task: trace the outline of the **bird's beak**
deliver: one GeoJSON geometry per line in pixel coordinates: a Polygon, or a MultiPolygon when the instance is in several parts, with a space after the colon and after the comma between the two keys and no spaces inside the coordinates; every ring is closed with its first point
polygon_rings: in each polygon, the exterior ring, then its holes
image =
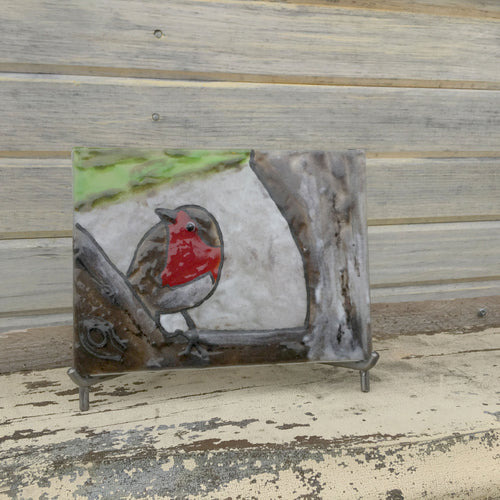
{"type": "Polygon", "coordinates": [[[169,209],[161,208],[157,208],[156,210],[155,208],[155,212],[160,218],[160,219],[164,220],[169,223],[174,223],[176,220],[177,216],[177,212],[178,211],[169,209]]]}

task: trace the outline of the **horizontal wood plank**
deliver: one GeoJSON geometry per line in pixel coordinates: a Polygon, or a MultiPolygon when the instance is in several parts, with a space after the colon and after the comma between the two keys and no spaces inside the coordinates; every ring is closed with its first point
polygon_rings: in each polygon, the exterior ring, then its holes
{"type": "Polygon", "coordinates": [[[3,120],[9,124],[0,137],[0,150],[9,151],[35,150],[68,150],[77,145],[111,146],[246,148],[250,146],[265,149],[322,149],[339,150],[357,148],[372,151],[442,151],[447,150],[496,151],[500,135],[500,91],[343,87],[297,85],[179,82],[159,80],[5,74],[0,76],[0,99],[3,104],[3,120]],[[158,113],[159,120],[152,120],[152,113],[158,113]]]}
{"type": "Polygon", "coordinates": [[[370,279],[372,286],[378,288],[392,286],[405,286],[419,284],[435,284],[465,281],[479,281],[480,279],[500,277],[500,263],[497,250],[500,243],[500,221],[489,222],[409,225],[375,226],[369,228],[368,236],[370,253],[370,279]]]}
{"type": "Polygon", "coordinates": [[[500,219],[500,158],[397,158],[372,158],[367,160],[368,217],[370,225],[409,222],[421,222],[453,220],[471,220],[500,219]]]}
{"type": "MultiPolygon", "coordinates": [[[[497,250],[500,245],[500,221],[486,222],[391,226],[377,226],[369,228],[370,276],[375,299],[380,302],[389,302],[393,300],[404,300],[405,295],[418,299],[419,294],[424,299],[429,299],[429,291],[425,285],[439,285],[448,287],[448,295],[465,296],[492,295],[497,290],[500,279],[500,263],[497,250]],[[401,295],[389,289],[403,287],[401,295]]],[[[57,312],[72,306],[71,249],[71,238],[42,239],[0,241],[0,271],[4,285],[0,290],[0,313],[4,316],[14,313],[49,310],[57,312]]],[[[443,293],[442,287],[435,292],[443,293]]]]}
{"type": "Polygon", "coordinates": [[[2,281],[2,286],[0,290],[0,315],[7,316],[12,314],[31,310],[35,311],[48,309],[52,312],[72,306],[71,238],[49,238],[43,239],[4,240],[0,242],[0,274],[2,281]]]}
{"type": "MultiPolygon", "coordinates": [[[[367,162],[368,206],[368,221],[369,225],[449,221],[500,220],[500,158],[423,158],[419,159],[395,158],[368,158],[367,162]]],[[[72,227],[71,161],[60,159],[31,160],[27,159],[0,158],[0,238],[29,237],[70,234],[72,227]]]]}
{"type": "Polygon", "coordinates": [[[97,498],[101,495],[135,499],[147,497],[172,498],[277,498],[280,494],[285,498],[496,498],[498,491],[498,456],[500,441],[500,423],[498,419],[498,355],[500,347],[500,330],[493,329],[466,335],[443,334],[379,339],[380,361],[371,372],[372,392],[360,395],[357,372],[310,363],[204,370],[134,373],[100,383],[91,390],[89,412],[78,413],[78,392],[64,369],[2,375],[1,407],[0,494],[7,498],[97,498]]]}
{"type": "Polygon", "coordinates": [[[0,159],[0,236],[8,237],[9,233],[43,232],[64,230],[71,231],[72,227],[72,189],[71,160],[52,159],[42,160],[10,159],[0,159]]]}
{"type": "Polygon", "coordinates": [[[461,18],[450,15],[419,14],[343,7],[237,0],[173,0],[168,2],[153,0],[146,4],[136,0],[109,0],[105,3],[89,4],[73,0],[62,5],[49,1],[20,0],[3,8],[0,48],[0,69],[9,70],[9,64],[24,65],[24,70],[29,72],[29,64],[74,67],[89,66],[89,73],[99,74],[99,68],[136,69],[211,74],[289,75],[299,77],[393,79],[439,81],[500,82],[500,66],[498,56],[498,40],[500,25],[494,19],[461,18]]]}

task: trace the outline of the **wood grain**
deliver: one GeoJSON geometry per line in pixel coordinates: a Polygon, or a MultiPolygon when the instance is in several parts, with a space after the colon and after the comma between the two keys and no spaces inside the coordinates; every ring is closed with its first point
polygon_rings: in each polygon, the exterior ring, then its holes
{"type": "Polygon", "coordinates": [[[471,220],[500,219],[500,158],[397,158],[373,158],[367,160],[368,206],[368,216],[370,225],[411,222],[429,222],[471,220]]]}
{"type": "Polygon", "coordinates": [[[410,225],[402,226],[375,226],[369,228],[370,270],[370,281],[375,287],[404,286],[426,283],[430,284],[454,281],[477,280],[500,276],[500,263],[497,250],[500,242],[500,221],[488,222],[410,225]]]}
{"type": "Polygon", "coordinates": [[[71,160],[53,159],[42,160],[34,159],[0,159],[0,236],[6,236],[10,233],[52,231],[72,231],[72,187],[71,160]]]}
{"type": "MultiPolygon", "coordinates": [[[[368,158],[367,163],[367,183],[368,221],[369,225],[486,220],[500,220],[500,158],[368,158]]],[[[0,238],[63,236],[70,236],[72,229],[71,159],[30,159],[0,158],[0,238]]]]}
{"type": "MultiPolygon", "coordinates": [[[[445,285],[462,289],[458,296],[464,296],[469,281],[472,296],[477,296],[477,282],[500,281],[500,263],[497,250],[500,245],[500,221],[485,222],[369,227],[370,282],[373,289],[405,287],[408,294],[417,300],[420,293],[428,293],[423,285],[445,285]]],[[[0,272],[4,285],[0,290],[0,313],[38,311],[49,309],[70,307],[72,286],[71,269],[71,238],[55,238],[51,239],[0,240],[0,272]]]]}
{"type": "Polygon", "coordinates": [[[40,239],[6,240],[0,242],[0,275],[2,279],[2,285],[0,289],[0,313],[4,316],[14,313],[30,311],[47,310],[51,312],[59,312],[61,308],[71,307],[72,303],[71,239],[48,238],[40,239]]]}
{"type": "Polygon", "coordinates": [[[343,150],[353,148],[378,151],[400,151],[461,149],[470,151],[497,150],[500,131],[499,91],[416,89],[222,83],[176,82],[160,80],[55,76],[48,75],[2,75],[0,79],[0,99],[4,104],[4,118],[10,125],[0,137],[0,150],[68,150],[77,145],[109,146],[173,147],[244,148],[251,144],[263,149],[312,149],[343,150]],[[159,113],[160,120],[152,121],[152,113],[159,113]]]}
{"type": "MultiPolygon", "coordinates": [[[[56,66],[54,72],[61,72],[61,67],[88,67],[88,73],[99,74],[99,68],[118,68],[126,75],[127,68],[191,73],[236,74],[334,78],[371,78],[439,81],[500,82],[497,48],[500,25],[493,19],[460,18],[453,16],[455,9],[449,8],[444,12],[437,7],[438,16],[426,13],[385,11],[380,1],[374,10],[367,11],[344,4],[341,8],[300,3],[279,3],[242,0],[174,0],[167,3],[157,0],[149,2],[110,0],[103,4],[88,4],[73,0],[65,3],[64,8],[50,1],[19,0],[3,9],[3,21],[0,36],[0,61],[4,64],[3,71],[13,70],[8,64],[18,64],[18,71],[30,72],[29,64],[56,66]],[[154,37],[155,30],[161,30],[160,38],[154,37]]],[[[484,9],[489,14],[496,9],[484,9]]]]}

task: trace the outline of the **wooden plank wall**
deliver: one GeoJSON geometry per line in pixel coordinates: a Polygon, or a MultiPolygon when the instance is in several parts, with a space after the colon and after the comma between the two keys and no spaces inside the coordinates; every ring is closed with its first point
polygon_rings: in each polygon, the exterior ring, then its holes
{"type": "MultiPolygon", "coordinates": [[[[392,332],[396,323],[403,332],[429,331],[429,317],[434,314],[440,329],[481,326],[500,323],[500,10],[497,0],[389,0],[309,0],[265,1],[243,0],[108,0],[104,2],[67,1],[64,5],[46,0],[16,0],[3,5],[0,38],[0,326],[4,348],[0,371],[5,368],[10,346],[18,353],[19,367],[30,368],[20,348],[36,339],[45,338],[47,325],[71,322],[71,150],[73,146],[119,146],[311,149],[365,149],[367,154],[370,269],[376,333],[392,332]],[[487,316],[477,316],[477,309],[487,303],[487,316]],[[29,327],[29,337],[12,331],[29,327]]],[[[63,362],[52,357],[49,367],[63,362]]]]}

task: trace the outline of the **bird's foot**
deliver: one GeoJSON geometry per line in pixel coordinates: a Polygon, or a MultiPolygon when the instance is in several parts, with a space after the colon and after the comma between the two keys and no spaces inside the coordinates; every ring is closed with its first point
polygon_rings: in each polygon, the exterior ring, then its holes
{"type": "Polygon", "coordinates": [[[208,351],[201,346],[199,342],[199,335],[197,330],[190,330],[192,331],[182,333],[188,338],[188,343],[185,349],[178,354],[179,357],[192,355],[196,356],[205,361],[209,361],[209,355],[208,351]]]}
{"type": "Polygon", "coordinates": [[[173,332],[168,332],[164,329],[163,328],[159,328],[160,331],[163,336],[163,341],[160,347],[169,346],[175,343],[178,343],[183,342],[178,338],[181,337],[186,337],[186,332],[183,331],[178,329],[173,332]]]}

